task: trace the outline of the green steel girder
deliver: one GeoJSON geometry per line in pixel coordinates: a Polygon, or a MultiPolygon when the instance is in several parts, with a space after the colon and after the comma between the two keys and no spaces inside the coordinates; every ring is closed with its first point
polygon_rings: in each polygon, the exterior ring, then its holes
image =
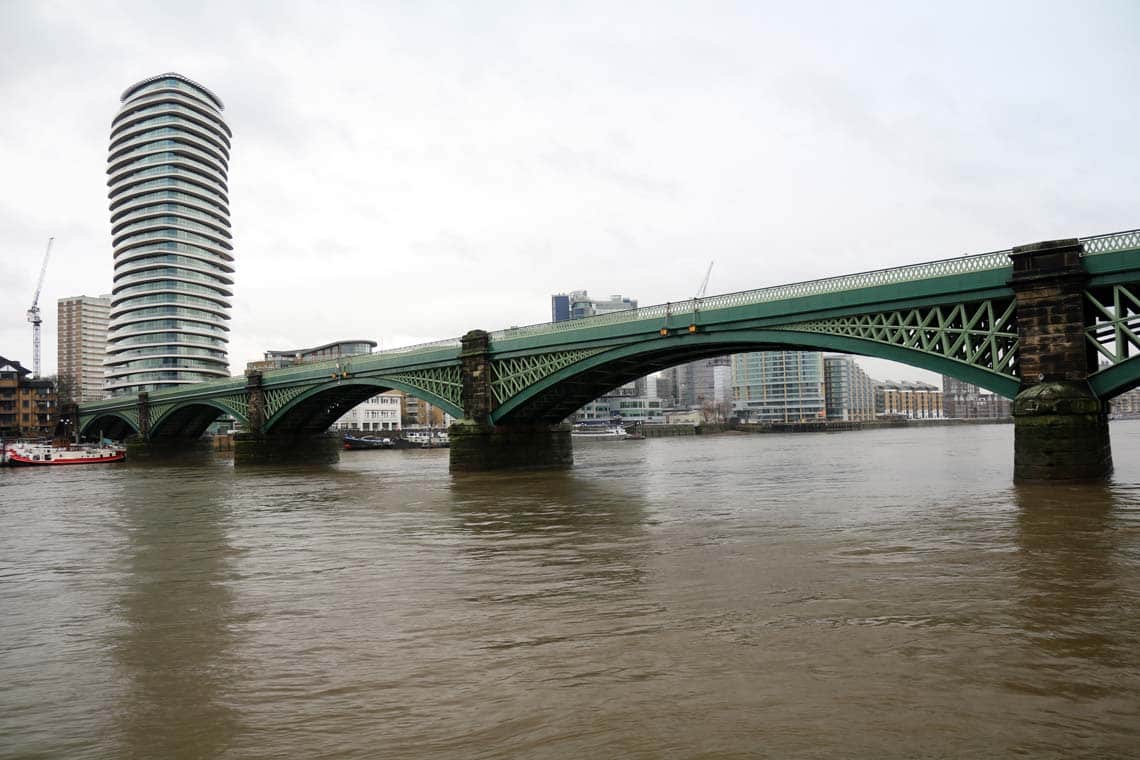
{"type": "MultiPolygon", "coordinates": [[[[965,380],[1012,398],[1017,393],[1017,338],[1009,250],[715,296],[603,315],[585,320],[512,328],[491,333],[493,421],[553,414],[578,398],[584,401],[633,378],[689,359],[741,351],[790,348],[831,350],[890,359],[965,380]]],[[[261,376],[267,404],[267,429],[284,423],[313,427],[361,394],[392,387],[428,401],[461,418],[460,340],[453,340],[265,372],[261,376]]],[[[1094,390],[1107,397],[1140,383],[1140,230],[1081,239],[1088,278],[1086,303],[1093,322],[1086,335],[1107,366],[1089,377],[1094,390]]],[[[161,431],[182,409],[211,407],[245,420],[249,404],[243,377],[150,393],[151,429],[161,431]]],[[[137,399],[109,399],[80,406],[80,422],[86,430],[102,417],[138,430],[137,399]]]]}
{"type": "Polygon", "coordinates": [[[568,350],[535,354],[496,360],[492,362],[492,392],[495,404],[500,405],[546,377],[562,369],[605,350],[604,346],[596,348],[568,350]]]}
{"type": "MultiPolygon", "coordinates": [[[[646,373],[703,357],[759,350],[828,350],[892,360],[970,382],[1010,398],[1016,395],[1019,384],[1016,377],[956,358],[954,354],[919,350],[902,344],[854,336],[804,330],[780,329],[748,330],[643,335],[622,345],[589,356],[550,373],[499,405],[492,414],[492,422],[499,423],[529,419],[557,421],[607,390],[646,373]],[[624,364],[624,372],[611,372],[607,368],[624,364]]],[[[980,324],[973,320],[977,313],[969,313],[967,323],[980,324]]],[[[975,356],[986,352],[974,350],[975,356]]]]}
{"type": "Polygon", "coordinates": [[[790,325],[787,329],[809,331],[882,343],[948,359],[992,372],[1017,381],[1016,360],[1018,344],[1015,300],[989,300],[971,304],[960,304],[868,314],[790,325]]]}
{"type": "MultiPolygon", "coordinates": [[[[299,426],[309,429],[318,428],[324,419],[335,413],[321,429],[325,429],[337,418],[357,404],[377,393],[389,390],[398,390],[437,406],[457,419],[462,417],[461,405],[407,382],[404,378],[408,374],[412,375],[410,379],[422,385],[431,384],[421,375],[416,373],[405,373],[405,375],[369,377],[353,377],[346,379],[331,380],[315,386],[300,385],[285,389],[271,389],[289,392],[274,396],[277,401],[276,406],[270,407],[270,391],[266,391],[267,405],[273,411],[267,411],[264,431],[269,432],[275,429],[290,426],[288,421],[291,414],[299,414],[310,418],[299,426]]],[[[458,376],[459,368],[455,366],[454,373],[439,373],[436,378],[458,376]]],[[[451,386],[441,380],[437,380],[441,389],[447,390],[451,386]]]]}
{"type": "MultiPolygon", "coordinates": [[[[176,404],[172,403],[164,404],[156,412],[156,406],[151,408],[151,423],[149,437],[153,438],[174,437],[185,437],[194,438],[200,436],[207,426],[220,415],[229,414],[244,423],[248,422],[244,413],[238,411],[238,404],[234,404],[231,396],[215,399],[198,399],[176,404]],[[201,420],[210,417],[208,422],[202,425],[201,420]],[[179,425],[177,430],[169,429],[175,425],[179,425]],[[213,410],[212,415],[204,410],[213,410]]],[[[248,403],[247,398],[245,403],[241,405],[244,410],[248,403]]]]}
{"type": "Polygon", "coordinates": [[[118,409],[114,410],[103,411],[87,414],[81,414],[79,420],[80,436],[89,437],[98,433],[101,426],[105,430],[107,424],[103,420],[112,420],[122,425],[131,434],[137,434],[139,427],[137,409],[118,409]]]}
{"type": "Polygon", "coordinates": [[[1087,289],[1084,294],[1089,325],[1086,330],[1086,339],[1096,353],[1099,369],[1088,378],[1095,393],[1104,398],[1110,398],[1140,385],[1140,284],[1132,282],[1087,289]]]}
{"type": "Polygon", "coordinates": [[[456,364],[419,369],[400,373],[384,373],[374,376],[381,382],[389,384],[393,389],[397,389],[445,409],[448,413],[457,418],[462,417],[462,377],[460,364],[456,364]]]}
{"type": "Polygon", "coordinates": [[[1140,386],[1140,356],[1134,356],[1122,362],[1100,370],[1089,378],[1090,385],[1095,393],[1101,398],[1109,399],[1140,386]]]}
{"type": "Polygon", "coordinates": [[[1086,290],[1084,295],[1091,324],[1086,328],[1086,337],[1097,353],[1100,364],[1117,365],[1140,353],[1140,287],[1117,284],[1101,294],[1086,290]]]}

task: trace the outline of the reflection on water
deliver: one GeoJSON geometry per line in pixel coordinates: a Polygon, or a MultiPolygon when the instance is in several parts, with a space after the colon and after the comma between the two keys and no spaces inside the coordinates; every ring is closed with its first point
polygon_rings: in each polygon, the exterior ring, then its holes
{"type": "Polygon", "coordinates": [[[1116,616],[1120,580],[1116,574],[1117,548],[1114,541],[1114,495],[1109,485],[1073,486],[1018,485],[1016,492],[1018,506],[1017,540],[1021,561],[1018,573],[1024,630],[1035,644],[1052,658],[1111,658],[1119,654],[1120,641],[1113,636],[1119,626],[1104,625],[1106,616],[1116,616]]]}
{"type": "Polygon", "coordinates": [[[1011,429],[999,426],[784,436],[730,436],[579,445],[573,471],[450,476],[446,451],[345,452],[337,465],[236,468],[218,460],[189,467],[160,462],[70,473],[1,471],[0,481],[0,757],[436,758],[722,757],[1128,757],[1140,752],[1140,425],[1113,428],[1117,472],[1110,486],[1037,488],[1010,485],[1011,429]]]}
{"type": "Polygon", "coordinates": [[[127,687],[115,711],[121,745],[115,755],[134,758],[181,757],[213,757],[227,747],[238,728],[238,714],[225,703],[225,695],[237,677],[233,652],[237,615],[231,590],[230,549],[226,535],[230,479],[218,477],[207,490],[201,487],[199,471],[177,467],[156,469],[135,467],[132,489],[122,494],[116,509],[126,536],[119,565],[122,579],[116,613],[124,624],[123,630],[108,641],[127,687]]]}

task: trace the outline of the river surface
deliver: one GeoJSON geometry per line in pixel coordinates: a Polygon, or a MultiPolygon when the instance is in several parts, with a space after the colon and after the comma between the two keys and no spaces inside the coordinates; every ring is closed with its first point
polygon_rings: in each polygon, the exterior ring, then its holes
{"type": "Polygon", "coordinates": [[[230,460],[0,471],[0,758],[770,758],[1140,757],[1140,421],[1112,425],[1116,474],[1107,486],[1015,487],[1012,483],[1012,426],[969,426],[824,434],[736,435],[577,444],[572,472],[450,476],[445,450],[345,452],[336,466],[235,468],[230,460]]]}

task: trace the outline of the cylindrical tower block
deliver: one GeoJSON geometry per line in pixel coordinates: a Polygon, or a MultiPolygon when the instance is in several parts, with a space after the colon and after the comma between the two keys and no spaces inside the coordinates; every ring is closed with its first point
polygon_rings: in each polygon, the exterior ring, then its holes
{"type": "Polygon", "coordinates": [[[227,182],[231,131],[222,117],[223,102],[208,89],[178,74],[168,73],[138,82],[122,93],[122,105],[112,124],[108,163],[114,266],[114,277],[105,366],[106,389],[119,396],[229,376],[227,350],[232,290],[233,252],[227,182]]]}

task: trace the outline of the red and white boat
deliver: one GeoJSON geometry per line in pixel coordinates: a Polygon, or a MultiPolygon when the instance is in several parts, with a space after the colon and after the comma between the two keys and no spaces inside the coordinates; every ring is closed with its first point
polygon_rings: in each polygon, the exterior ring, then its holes
{"type": "Polygon", "coordinates": [[[79,464],[93,464],[125,461],[126,453],[124,449],[113,446],[57,447],[47,444],[11,444],[6,451],[7,465],[12,466],[45,466],[79,464]]]}

